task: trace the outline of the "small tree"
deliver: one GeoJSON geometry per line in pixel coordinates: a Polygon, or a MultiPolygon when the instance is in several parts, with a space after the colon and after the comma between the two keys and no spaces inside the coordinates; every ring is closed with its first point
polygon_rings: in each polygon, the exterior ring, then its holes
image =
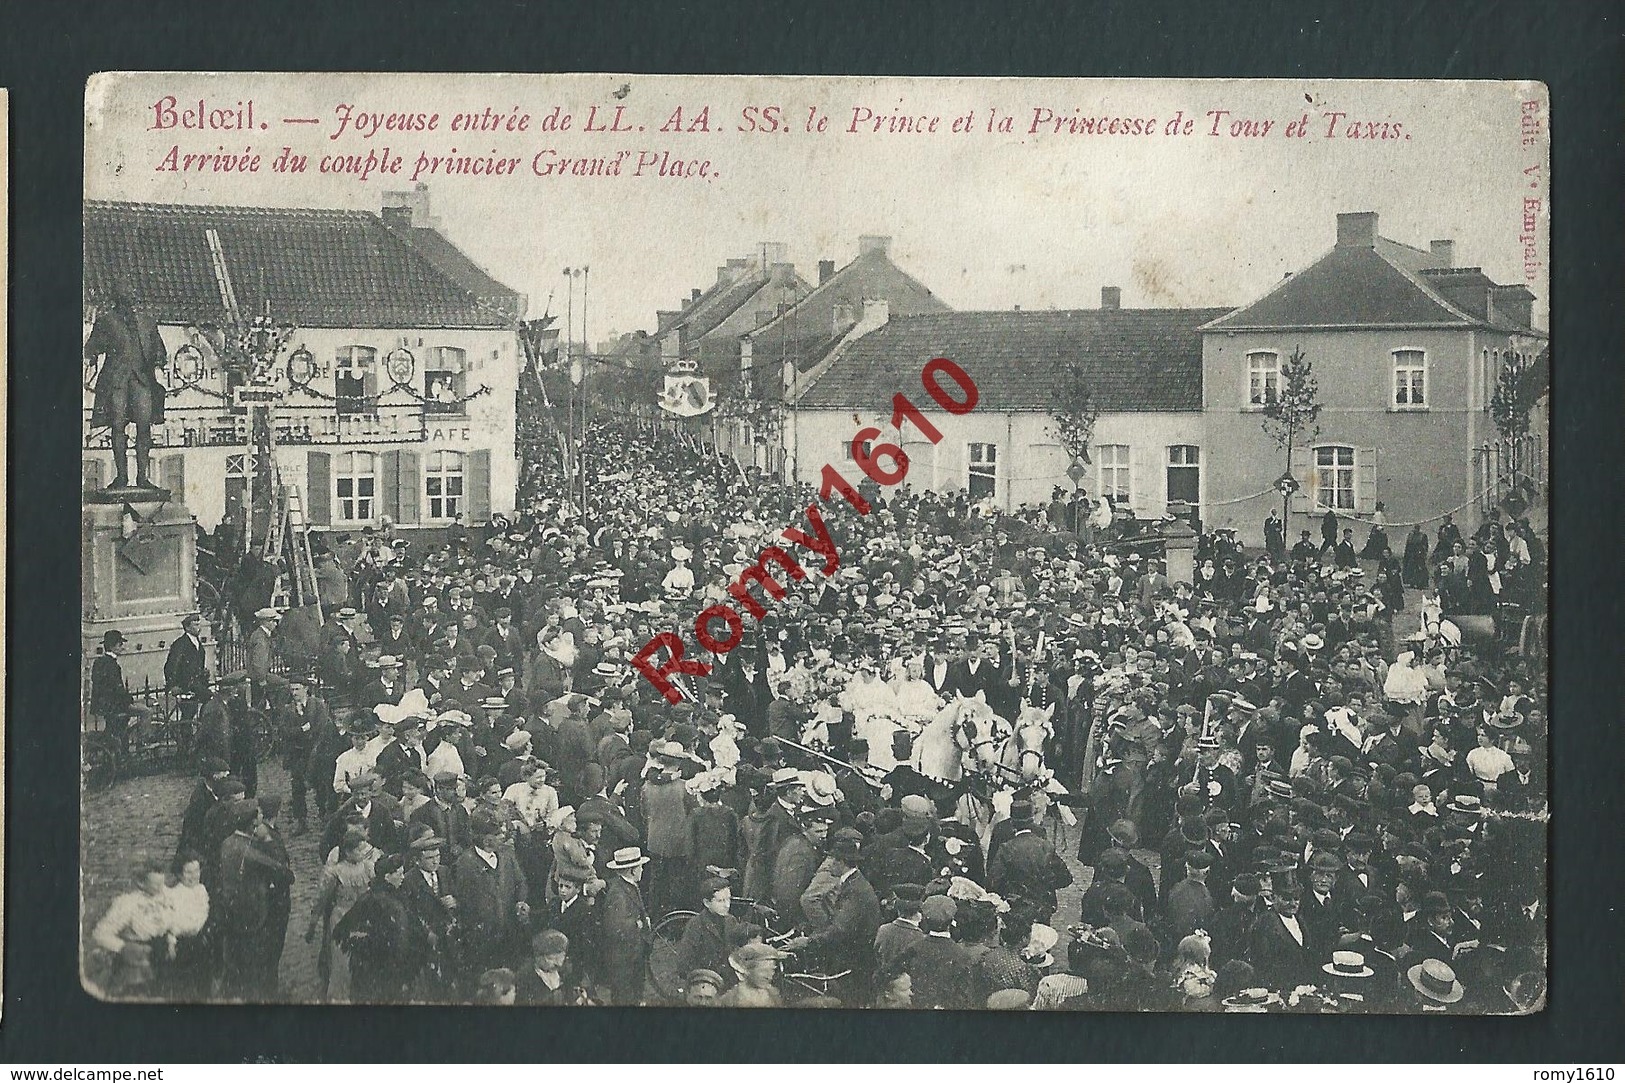
{"type": "Polygon", "coordinates": [[[1070,367],[1066,369],[1051,415],[1050,431],[1068,456],[1072,465],[1091,463],[1089,450],[1099,412],[1083,374],[1078,369],[1070,367]]]}
{"type": "MultiPolygon", "coordinates": [[[[1266,390],[1261,422],[1264,431],[1286,455],[1285,475],[1291,475],[1293,446],[1300,437],[1311,439],[1319,433],[1318,416],[1322,408],[1318,398],[1318,383],[1313,375],[1312,366],[1300,348],[1296,347],[1280,368],[1277,387],[1266,390]]],[[[1289,520],[1290,493],[1283,492],[1282,521],[1284,534],[1289,520]]]]}
{"type": "Polygon", "coordinates": [[[1539,390],[1535,380],[1531,379],[1533,367],[1519,354],[1508,351],[1502,365],[1496,375],[1496,383],[1490,405],[1493,422],[1508,450],[1513,474],[1520,475],[1523,469],[1523,453],[1530,430],[1530,414],[1539,390]]]}

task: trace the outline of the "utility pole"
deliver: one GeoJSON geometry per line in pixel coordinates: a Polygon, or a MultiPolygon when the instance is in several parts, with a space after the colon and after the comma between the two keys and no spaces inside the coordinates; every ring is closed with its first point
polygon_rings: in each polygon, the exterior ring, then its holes
{"type": "MultiPolygon", "coordinates": [[[[589,386],[586,380],[585,363],[592,358],[592,350],[587,319],[588,289],[590,278],[590,267],[584,265],[581,270],[582,274],[582,289],[583,311],[582,324],[583,348],[582,410],[581,425],[582,442],[585,442],[588,425],[589,386]]],[[[581,507],[585,511],[587,500],[587,468],[584,454],[577,456],[580,460],[580,473],[581,507]]]]}

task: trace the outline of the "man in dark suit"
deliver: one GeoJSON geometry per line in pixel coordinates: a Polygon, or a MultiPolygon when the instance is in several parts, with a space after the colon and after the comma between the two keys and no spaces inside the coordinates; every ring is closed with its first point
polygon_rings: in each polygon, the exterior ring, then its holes
{"type": "Polygon", "coordinates": [[[1184,877],[1169,889],[1164,907],[1163,928],[1167,935],[1166,943],[1176,943],[1197,929],[1206,927],[1214,913],[1215,903],[1207,883],[1207,877],[1213,863],[1213,855],[1206,849],[1195,849],[1188,852],[1184,859],[1184,877]]]}
{"type": "Polygon", "coordinates": [[[723,687],[726,709],[743,721],[748,731],[762,728],[769,705],[773,700],[769,687],[765,666],[754,653],[747,653],[724,677],[723,687]]]}
{"type": "Polygon", "coordinates": [[[949,678],[956,659],[945,635],[939,633],[935,643],[925,655],[923,678],[939,696],[947,696],[951,694],[949,687],[949,678]]]}
{"type": "Polygon", "coordinates": [[[1221,904],[1210,923],[1212,962],[1219,966],[1231,960],[1244,958],[1250,949],[1254,926],[1258,917],[1258,897],[1260,890],[1258,877],[1251,873],[1241,873],[1231,881],[1229,899],[1219,900],[1221,904]]]}
{"type": "Polygon", "coordinates": [[[1272,876],[1271,910],[1260,916],[1255,924],[1247,959],[1254,968],[1260,983],[1273,990],[1289,990],[1310,979],[1309,975],[1317,969],[1318,959],[1308,948],[1309,935],[1298,918],[1301,888],[1288,872],[1272,876]]]}
{"type": "Polygon", "coordinates": [[[1018,821],[1015,833],[999,850],[996,857],[988,863],[988,885],[1006,899],[1025,898],[1033,904],[1038,920],[1047,922],[1057,908],[1057,891],[1073,882],[1073,874],[1045,837],[1037,832],[1031,816],[1031,804],[1026,802],[1025,814],[1018,815],[1019,803],[1013,803],[1011,819],[1018,821]]]}
{"type": "MultiPolygon", "coordinates": [[[[288,679],[289,699],[275,708],[275,730],[279,735],[290,781],[291,795],[292,835],[303,835],[307,829],[307,787],[310,782],[308,767],[312,751],[317,740],[328,733],[333,726],[325,703],[311,695],[309,678],[302,674],[291,674],[288,679]]],[[[330,788],[331,770],[328,774],[330,788]]]]}
{"type": "Polygon", "coordinates": [[[243,783],[248,796],[254,796],[257,784],[257,748],[248,706],[245,696],[247,681],[245,674],[237,673],[221,678],[219,691],[202,710],[193,744],[193,756],[200,762],[211,758],[223,760],[229,765],[232,775],[243,783]]]}
{"type": "Polygon", "coordinates": [[[368,663],[368,667],[373,670],[374,676],[363,685],[356,697],[356,705],[365,710],[370,710],[382,704],[398,705],[409,688],[402,676],[403,662],[396,656],[382,655],[374,662],[368,663]]]}
{"type": "Polygon", "coordinates": [[[210,677],[200,636],[202,619],[197,613],[183,618],[182,634],[171,643],[164,666],[165,684],[170,693],[179,697],[188,697],[180,704],[180,716],[185,719],[193,719],[210,694],[210,677]]]}
{"type": "Polygon", "coordinates": [[[324,828],[320,850],[323,860],[342,840],[347,822],[353,817],[358,818],[366,828],[368,841],[383,852],[398,853],[405,847],[404,826],[400,821],[399,804],[388,794],[382,791],[380,777],[369,770],[350,780],[351,798],[340,806],[324,828]]]}
{"type": "Polygon", "coordinates": [[[607,863],[614,852],[624,847],[638,845],[642,834],[628,814],[624,798],[613,793],[602,768],[592,763],[585,771],[586,787],[597,787],[579,802],[577,809],[577,824],[584,833],[597,824],[596,866],[601,876],[607,872],[607,863]]]}
{"type": "Polygon", "coordinates": [[[428,931],[431,943],[430,963],[424,970],[430,988],[426,992],[439,995],[448,992],[444,980],[456,971],[452,930],[456,919],[457,903],[450,874],[444,866],[443,839],[432,835],[422,835],[413,841],[406,854],[407,866],[401,889],[401,898],[406,907],[428,931]]]}
{"type": "Polygon", "coordinates": [[[556,875],[552,898],[544,903],[533,923],[538,928],[558,930],[568,936],[571,959],[590,986],[596,982],[600,973],[601,936],[597,900],[584,893],[585,884],[573,870],[569,875],[556,875]]]}
{"type": "Polygon", "coordinates": [[[1404,922],[1403,937],[1407,950],[1399,960],[1400,967],[1405,970],[1429,958],[1447,961],[1452,960],[1458,938],[1454,935],[1456,918],[1447,895],[1441,892],[1431,891],[1424,895],[1419,912],[1404,922]]]}
{"type": "Polygon", "coordinates": [[[1336,854],[1329,851],[1319,850],[1312,856],[1307,874],[1308,884],[1300,899],[1300,919],[1306,935],[1306,946],[1316,958],[1329,958],[1340,932],[1341,915],[1334,888],[1342,863],[1336,854]]]}
{"type": "Polygon", "coordinates": [[[380,750],[376,759],[374,769],[383,780],[385,789],[398,798],[401,778],[409,772],[423,773],[427,766],[427,757],[423,749],[424,729],[424,719],[415,717],[402,719],[396,730],[396,738],[380,750]]]}
{"type": "Polygon", "coordinates": [[[594,762],[596,749],[587,720],[573,711],[557,727],[557,761],[555,765],[559,774],[561,801],[580,801],[592,793],[585,787],[587,767],[594,762]]]}
{"type": "Polygon", "coordinates": [[[973,698],[979,691],[991,697],[1002,678],[995,660],[996,645],[980,640],[972,640],[965,658],[954,663],[950,669],[944,696],[960,695],[966,698],[973,698]]]}
{"type": "Polygon", "coordinates": [[[287,864],[279,864],[254,835],[260,821],[260,808],[254,801],[235,801],[229,813],[232,832],[221,844],[217,875],[211,887],[210,922],[217,934],[222,968],[221,995],[230,999],[256,1000],[275,995],[274,973],[268,975],[263,964],[276,915],[268,883],[292,879],[287,864]]]}
{"type": "MultiPolygon", "coordinates": [[[[524,658],[524,642],[519,629],[514,622],[514,611],[505,606],[496,610],[494,624],[487,630],[484,642],[496,651],[496,663],[498,668],[512,668],[516,670],[522,665],[524,658]]],[[[572,941],[572,955],[575,947],[572,941]]]]}
{"type": "Polygon", "coordinates": [[[90,712],[103,719],[109,733],[113,735],[123,749],[128,752],[128,727],[131,719],[144,720],[150,713],[145,707],[135,702],[127,687],[118,655],[124,645],[124,636],[118,630],[111,630],[104,634],[104,650],[92,661],[91,678],[90,712]]]}
{"type": "Polygon", "coordinates": [[[212,861],[212,857],[205,858],[206,836],[206,822],[209,812],[219,804],[218,786],[229,776],[229,768],[224,761],[212,758],[202,762],[200,766],[200,778],[183,813],[173,868],[178,875],[187,856],[202,858],[205,867],[212,861]]]}
{"type": "Polygon", "coordinates": [[[405,614],[398,612],[390,612],[387,616],[387,622],[382,634],[377,637],[376,646],[380,654],[407,660],[417,661],[420,654],[416,638],[407,632],[405,625],[405,614]]]}
{"type": "Polygon", "coordinates": [[[316,720],[316,708],[312,708],[310,751],[302,768],[305,775],[307,792],[314,797],[318,822],[324,823],[339,801],[333,783],[338,756],[349,748],[351,743],[326,701],[317,697],[311,697],[311,703],[320,705],[321,721],[316,720]]]}
{"type": "Polygon", "coordinates": [[[610,1004],[617,1006],[634,1006],[642,1002],[650,940],[651,925],[640,887],[644,867],[649,861],[636,846],[616,850],[607,864],[608,882],[600,898],[601,974],[610,1004]]]}
{"type": "Polygon", "coordinates": [[[826,867],[835,884],[824,894],[803,896],[806,933],[786,943],[789,951],[807,950],[826,972],[853,971],[842,987],[840,998],[849,1003],[866,1003],[868,991],[865,979],[872,969],[876,935],[881,925],[881,909],[875,890],[857,868],[862,835],[850,828],[837,833],[832,842],[826,867]]]}
{"type": "Polygon", "coordinates": [[[954,941],[950,933],[957,907],[953,900],[941,895],[925,898],[921,907],[921,927],[925,935],[904,951],[900,966],[910,975],[913,989],[913,1006],[930,1009],[965,1009],[977,1007],[970,1002],[974,958],[965,946],[954,941]]]}
{"type": "Polygon", "coordinates": [[[468,977],[475,978],[484,970],[508,963],[529,920],[528,887],[512,848],[504,845],[501,823],[478,813],[471,815],[472,846],[457,858],[452,877],[457,908],[463,966],[468,977]]]}

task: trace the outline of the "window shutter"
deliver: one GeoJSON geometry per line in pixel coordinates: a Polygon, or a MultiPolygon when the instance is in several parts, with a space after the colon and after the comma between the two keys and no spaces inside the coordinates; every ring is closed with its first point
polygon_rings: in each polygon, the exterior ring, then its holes
{"type": "Polygon", "coordinates": [[[321,526],[331,525],[332,519],[331,496],[331,457],[327,452],[310,451],[307,460],[307,481],[305,494],[306,512],[311,524],[321,526]]]}
{"type": "Polygon", "coordinates": [[[398,494],[402,452],[397,450],[383,452],[378,459],[378,492],[381,514],[388,516],[397,523],[402,521],[400,503],[398,494]]]}
{"type": "Polygon", "coordinates": [[[1375,511],[1375,504],[1378,497],[1376,472],[1377,452],[1375,448],[1361,448],[1356,451],[1356,512],[1361,515],[1369,515],[1375,511]]]}
{"type": "Polygon", "coordinates": [[[1298,448],[1293,450],[1293,464],[1292,473],[1299,486],[1298,491],[1291,496],[1290,509],[1292,513],[1303,514],[1311,514],[1314,510],[1314,497],[1316,473],[1314,456],[1316,452],[1311,448],[1298,448]]]}
{"type": "Polygon", "coordinates": [[[1166,502],[1162,498],[1165,483],[1164,472],[1159,463],[1156,454],[1159,449],[1134,445],[1130,451],[1130,503],[1135,512],[1137,518],[1162,518],[1166,511],[1166,502]]]}
{"type": "Polygon", "coordinates": [[[419,453],[411,451],[400,451],[399,456],[397,499],[398,510],[397,523],[404,525],[418,524],[421,520],[420,506],[422,485],[419,453]]]}
{"type": "Polygon", "coordinates": [[[467,463],[468,506],[463,520],[468,526],[481,525],[489,521],[491,514],[491,458],[489,449],[480,449],[469,453],[467,463]]]}
{"type": "MultiPolygon", "coordinates": [[[[375,359],[370,359],[363,371],[363,395],[369,400],[375,399],[379,392],[379,368],[380,362],[375,359]]],[[[376,403],[370,401],[362,405],[363,409],[369,412],[376,410],[376,403]]]]}
{"type": "Polygon", "coordinates": [[[105,482],[104,464],[100,457],[83,461],[83,468],[84,490],[88,492],[103,489],[105,482]]]}
{"type": "Polygon", "coordinates": [[[163,457],[160,462],[161,485],[172,493],[175,501],[185,503],[185,459],[183,454],[171,454],[163,457]]]}

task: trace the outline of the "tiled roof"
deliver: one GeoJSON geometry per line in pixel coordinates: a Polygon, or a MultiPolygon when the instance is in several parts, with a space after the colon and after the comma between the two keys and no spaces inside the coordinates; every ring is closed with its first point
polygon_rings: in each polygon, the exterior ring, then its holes
{"type": "Polygon", "coordinates": [[[392,225],[386,219],[385,224],[402,236],[441,271],[482,301],[517,321],[525,316],[526,296],[497,281],[440,232],[432,228],[392,225]]]}
{"type": "Polygon", "coordinates": [[[684,306],[673,320],[657,333],[661,337],[676,334],[681,329],[684,342],[693,344],[705,334],[718,326],[770,282],[770,273],[758,268],[744,268],[733,281],[720,280],[684,306]]]}
{"type": "Polygon", "coordinates": [[[91,201],[84,206],[85,288],[93,294],[106,290],[117,276],[126,279],[138,301],[152,308],[161,323],[183,323],[220,320],[224,311],[205,233],[216,230],[240,309],[246,316],[260,313],[268,300],[271,314],[301,327],[366,328],[493,328],[510,326],[513,317],[486,302],[373,214],[361,211],[251,208],[201,205],[169,205],[91,201]]]}
{"type": "Polygon", "coordinates": [[[1202,408],[1202,343],[1198,328],[1228,312],[1229,308],[949,312],[891,318],[885,326],[851,343],[812,384],[799,400],[802,407],[884,409],[899,390],[913,395],[920,390],[920,371],[931,358],[945,355],[960,364],[980,389],[979,411],[1047,411],[1060,394],[1068,366],[1084,370],[1097,408],[1109,412],[1190,411],[1202,408]]]}
{"type": "MultiPolygon", "coordinates": [[[[949,307],[916,279],[896,265],[884,250],[862,253],[773,319],[747,333],[753,337],[766,338],[795,327],[805,311],[818,308],[830,294],[840,294],[856,280],[860,290],[878,277],[893,284],[893,289],[876,291],[891,303],[894,311],[901,312],[906,308],[918,312],[946,311],[949,307]]],[[[861,303],[862,297],[852,297],[852,301],[861,303]]]]}
{"type": "Polygon", "coordinates": [[[1257,301],[1212,323],[1210,330],[1231,330],[1247,328],[1319,328],[1373,326],[1472,326],[1473,318],[1450,304],[1418,276],[1425,265],[1424,252],[1381,239],[1381,247],[1339,246],[1300,272],[1291,275],[1257,301]]]}

